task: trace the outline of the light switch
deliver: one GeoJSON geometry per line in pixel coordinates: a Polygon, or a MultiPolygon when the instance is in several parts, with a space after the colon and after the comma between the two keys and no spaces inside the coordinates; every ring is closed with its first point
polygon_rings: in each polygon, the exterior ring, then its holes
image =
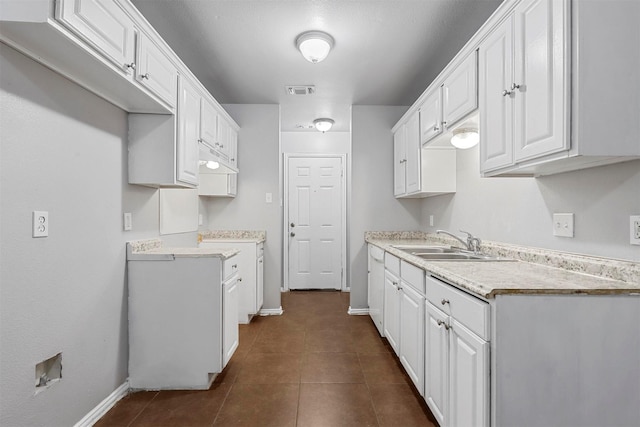
{"type": "Polygon", "coordinates": [[[132,229],[132,214],[130,213],[124,213],[123,216],[123,227],[124,231],[131,231],[132,229]]]}
{"type": "Polygon", "coordinates": [[[561,237],[574,237],[574,213],[553,213],[553,235],[561,237]]]}
{"type": "Polygon", "coordinates": [[[630,217],[630,244],[635,245],[640,245],[640,215],[634,215],[630,217]]]}
{"type": "Polygon", "coordinates": [[[48,237],[49,232],[49,228],[48,211],[33,211],[32,216],[32,237],[36,238],[41,237],[48,237]]]}

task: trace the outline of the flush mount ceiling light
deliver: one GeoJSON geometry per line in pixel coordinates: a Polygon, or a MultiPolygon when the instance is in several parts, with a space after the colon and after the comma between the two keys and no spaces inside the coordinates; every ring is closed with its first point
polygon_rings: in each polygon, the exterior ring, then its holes
{"type": "Polygon", "coordinates": [[[330,130],[334,123],[335,123],[333,119],[327,118],[320,118],[315,120],[314,119],[313,123],[316,129],[321,132],[324,133],[330,130]]]}
{"type": "Polygon", "coordinates": [[[219,168],[220,166],[218,162],[214,161],[207,161],[205,165],[208,168],[214,170],[219,168]]]}
{"type": "Polygon", "coordinates": [[[320,62],[326,58],[334,44],[334,39],[329,34],[318,31],[309,31],[298,36],[296,40],[296,45],[302,54],[309,62],[316,63],[320,62]]]}
{"type": "Polygon", "coordinates": [[[461,149],[467,149],[472,147],[478,144],[479,140],[479,135],[477,129],[469,128],[461,128],[453,131],[453,135],[451,139],[451,144],[455,147],[461,149]]]}

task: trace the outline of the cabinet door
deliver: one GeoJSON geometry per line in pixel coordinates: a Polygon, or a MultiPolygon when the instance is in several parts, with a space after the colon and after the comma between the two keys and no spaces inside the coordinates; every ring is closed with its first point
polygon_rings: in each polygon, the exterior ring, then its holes
{"type": "Polygon", "coordinates": [[[385,336],[396,353],[399,354],[400,324],[400,301],[398,287],[398,279],[388,271],[385,271],[384,296],[384,307],[383,312],[384,336],[385,336]]]}
{"type": "Polygon", "coordinates": [[[449,344],[448,333],[444,325],[447,324],[449,318],[446,314],[427,301],[426,306],[425,351],[425,385],[424,396],[427,403],[440,426],[448,425],[448,408],[449,356],[449,344]]]}
{"type": "Polygon", "coordinates": [[[228,157],[229,151],[229,147],[232,128],[224,118],[219,116],[217,126],[217,137],[214,146],[223,156],[228,157]]]}
{"type": "Polygon", "coordinates": [[[400,196],[406,194],[406,155],[405,124],[394,133],[394,196],[400,196]]]}
{"type": "Polygon", "coordinates": [[[444,125],[448,128],[478,108],[477,64],[477,56],[475,51],[470,54],[468,58],[457,66],[453,72],[445,79],[442,90],[443,96],[443,117],[444,125]]]}
{"type": "Polygon", "coordinates": [[[136,74],[136,80],[160,98],[172,106],[176,105],[177,85],[177,79],[178,73],[177,69],[173,64],[155,44],[153,41],[144,34],[140,33],[138,39],[138,60],[136,74]]]}
{"type": "Polygon", "coordinates": [[[200,138],[211,146],[213,147],[217,138],[217,120],[218,114],[214,107],[206,98],[202,97],[200,104],[200,138]]]}
{"type": "Polygon", "coordinates": [[[400,311],[400,360],[406,371],[421,395],[424,395],[424,315],[425,299],[418,293],[403,282],[402,285],[400,311]]]}
{"type": "Polygon", "coordinates": [[[442,107],[441,100],[442,98],[440,86],[429,95],[427,97],[420,108],[420,121],[421,143],[426,143],[443,132],[442,120],[442,107]]]}
{"type": "Polygon", "coordinates": [[[238,311],[239,298],[238,297],[238,278],[235,276],[223,284],[223,367],[226,366],[238,346],[239,342],[238,311]]]}
{"type": "Polygon", "coordinates": [[[515,142],[515,161],[525,160],[569,149],[568,126],[568,116],[565,112],[568,98],[568,61],[565,50],[565,44],[568,36],[565,23],[568,14],[565,10],[565,2],[556,0],[528,0],[521,3],[515,10],[515,74],[514,83],[520,87],[515,88],[513,98],[516,105],[514,118],[515,142]]]}
{"type": "Polygon", "coordinates": [[[229,146],[228,150],[229,164],[237,169],[238,140],[238,132],[234,129],[230,127],[229,134],[229,140],[228,142],[229,146]]]}
{"type": "Polygon", "coordinates": [[[103,56],[124,71],[130,72],[134,67],[135,44],[135,28],[133,20],[123,11],[117,3],[112,0],[61,0],[57,2],[56,17],[57,19],[87,42],[103,56]]]}
{"type": "Polygon", "coordinates": [[[178,123],[178,134],[176,144],[177,165],[176,176],[177,180],[194,185],[198,185],[198,171],[199,149],[198,144],[200,125],[199,126],[200,108],[200,96],[194,87],[184,78],[180,78],[179,85],[179,103],[177,111],[178,123]]]}
{"type": "Polygon", "coordinates": [[[405,136],[406,144],[406,160],[405,164],[406,172],[406,194],[412,194],[421,191],[421,156],[420,129],[419,114],[417,111],[409,120],[406,125],[406,132],[405,136]]]}
{"type": "Polygon", "coordinates": [[[257,263],[256,283],[257,291],[257,306],[258,312],[262,308],[264,299],[264,256],[259,256],[257,263]]]}
{"type": "Polygon", "coordinates": [[[513,112],[514,106],[513,95],[504,92],[510,90],[513,76],[513,17],[510,17],[494,30],[480,46],[479,51],[479,90],[480,112],[480,150],[481,172],[488,171],[513,164],[513,112]]]}
{"type": "Polygon", "coordinates": [[[450,385],[449,397],[450,407],[450,419],[448,425],[453,426],[476,426],[480,427],[489,425],[489,343],[480,338],[454,319],[450,333],[450,385]]]}
{"type": "Polygon", "coordinates": [[[231,196],[235,197],[237,194],[237,186],[238,174],[229,174],[227,175],[228,183],[228,195],[231,196]]]}

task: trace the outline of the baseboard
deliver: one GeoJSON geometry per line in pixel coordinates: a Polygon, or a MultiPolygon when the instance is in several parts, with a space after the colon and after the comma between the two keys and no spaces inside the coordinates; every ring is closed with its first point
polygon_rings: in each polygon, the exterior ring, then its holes
{"type": "Polygon", "coordinates": [[[96,406],[79,421],[76,423],[74,427],[91,427],[111,409],[117,402],[128,394],[130,389],[128,380],[127,380],[96,406]]]}
{"type": "Polygon", "coordinates": [[[261,309],[259,313],[260,317],[261,316],[282,315],[284,311],[283,310],[281,306],[279,308],[273,309],[261,309]]]}
{"type": "Polygon", "coordinates": [[[368,315],[369,313],[369,309],[367,308],[363,308],[355,309],[350,306],[348,310],[348,314],[351,315],[368,315]]]}

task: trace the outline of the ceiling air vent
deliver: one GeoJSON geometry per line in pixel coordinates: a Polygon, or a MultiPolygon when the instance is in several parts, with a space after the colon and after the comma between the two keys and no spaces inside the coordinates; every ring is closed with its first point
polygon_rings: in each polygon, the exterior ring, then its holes
{"type": "Polygon", "coordinates": [[[308,85],[304,86],[286,86],[286,92],[290,95],[311,95],[315,94],[315,86],[311,85],[308,85]]]}

